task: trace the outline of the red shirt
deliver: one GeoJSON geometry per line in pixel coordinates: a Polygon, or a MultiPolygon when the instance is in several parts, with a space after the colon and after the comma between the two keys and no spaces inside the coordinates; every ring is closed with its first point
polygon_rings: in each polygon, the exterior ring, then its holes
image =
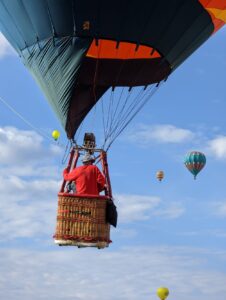
{"type": "Polygon", "coordinates": [[[105,179],[104,177],[98,168],[94,165],[84,165],[76,168],[69,173],[67,169],[64,170],[63,175],[64,179],[67,181],[74,181],[76,185],[76,193],[79,194],[84,194],[99,195],[99,194],[104,188],[105,183],[105,179]]]}

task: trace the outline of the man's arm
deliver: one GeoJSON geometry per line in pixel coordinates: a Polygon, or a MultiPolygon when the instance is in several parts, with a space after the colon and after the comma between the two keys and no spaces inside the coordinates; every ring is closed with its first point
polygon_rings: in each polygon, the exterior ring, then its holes
{"type": "Polygon", "coordinates": [[[76,179],[77,171],[76,169],[72,170],[69,174],[69,171],[67,167],[65,170],[64,168],[63,175],[64,179],[67,181],[71,181],[76,179]]]}

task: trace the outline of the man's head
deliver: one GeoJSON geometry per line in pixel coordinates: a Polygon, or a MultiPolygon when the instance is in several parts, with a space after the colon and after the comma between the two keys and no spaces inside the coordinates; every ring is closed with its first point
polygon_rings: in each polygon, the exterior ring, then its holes
{"type": "Polygon", "coordinates": [[[87,165],[92,164],[95,160],[93,156],[88,153],[87,153],[83,156],[82,161],[84,165],[87,165]]]}

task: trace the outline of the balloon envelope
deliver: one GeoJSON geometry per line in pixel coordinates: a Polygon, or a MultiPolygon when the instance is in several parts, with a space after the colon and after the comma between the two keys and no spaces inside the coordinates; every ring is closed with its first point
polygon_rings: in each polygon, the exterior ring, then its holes
{"type": "Polygon", "coordinates": [[[52,138],[53,136],[54,140],[58,140],[58,139],[60,136],[60,132],[58,130],[54,130],[52,133],[52,138]]]}
{"type": "Polygon", "coordinates": [[[171,1],[157,0],[117,0],[111,1],[85,0],[31,0],[0,0],[0,30],[19,54],[24,64],[29,70],[43,91],[49,103],[59,119],[69,138],[73,138],[78,128],[88,113],[105,92],[111,87],[124,86],[128,87],[145,86],[165,80],[174,70],[215,32],[226,23],[224,11],[226,4],[226,0],[216,0],[212,1],[202,0],[177,0],[171,1]]]}
{"type": "Polygon", "coordinates": [[[206,159],[205,155],[201,152],[197,151],[192,151],[188,153],[185,158],[184,163],[187,168],[194,176],[195,179],[197,175],[202,169],[203,169],[206,163],[206,159]]]}
{"type": "Polygon", "coordinates": [[[164,178],[164,172],[160,170],[160,172],[159,170],[156,174],[156,178],[160,181],[164,178]]]}
{"type": "Polygon", "coordinates": [[[169,292],[168,288],[164,287],[161,287],[157,289],[157,295],[161,300],[165,300],[169,294],[169,292]]]}

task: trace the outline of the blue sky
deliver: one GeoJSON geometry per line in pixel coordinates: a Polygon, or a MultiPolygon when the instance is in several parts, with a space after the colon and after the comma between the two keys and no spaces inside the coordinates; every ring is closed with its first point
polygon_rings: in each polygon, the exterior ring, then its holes
{"type": "MultiPolygon", "coordinates": [[[[225,113],[226,109],[225,92],[226,64],[226,30],[223,28],[209,40],[181,66],[170,77],[112,146],[108,155],[114,197],[119,211],[119,223],[117,229],[112,228],[111,235],[113,242],[106,250],[68,248],[55,246],[52,239],[54,231],[57,205],[57,193],[60,186],[67,141],[63,130],[38,87],[15,53],[0,34],[0,198],[0,297],[9,300],[48,299],[67,300],[72,299],[79,300],[88,299],[92,300],[157,299],[156,290],[159,286],[167,286],[171,292],[168,299],[199,300],[210,300],[221,299],[226,292],[226,190],[225,186],[226,166],[226,128],[225,113]],[[184,156],[191,150],[203,151],[207,158],[206,166],[195,181],[183,164],[184,156]],[[51,133],[55,128],[61,131],[59,145],[51,141],[51,133]],[[165,171],[165,178],[161,183],[156,180],[155,174],[160,169],[165,171]],[[25,119],[23,120],[10,110],[3,102],[7,103],[25,119]],[[31,127],[24,120],[30,123],[31,127]]],[[[101,143],[101,129],[98,123],[93,126],[93,118],[92,113],[83,129],[94,129],[97,136],[97,143],[101,143]]]]}

